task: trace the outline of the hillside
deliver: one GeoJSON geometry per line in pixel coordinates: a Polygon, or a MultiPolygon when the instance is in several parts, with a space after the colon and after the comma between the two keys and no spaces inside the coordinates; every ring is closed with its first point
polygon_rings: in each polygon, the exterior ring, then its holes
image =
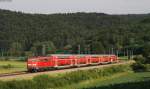
{"type": "Polygon", "coordinates": [[[57,50],[69,50],[71,54],[72,53],[77,53],[78,45],[80,45],[81,53],[88,53],[86,52],[95,53],[108,53],[110,48],[118,49],[120,50],[124,50],[124,48],[131,50],[134,50],[134,53],[137,54],[141,53],[145,46],[149,44],[150,40],[150,14],[130,15],[110,15],[102,13],[78,13],[56,14],[47,15],[41,14],[27,14],[19,12],[15,12],[4,10],[0,10],[0,53],[1,55],[18,56],[23,56],[29,53],[32,54],[32,53],[39,54],[41,53],[41,48],[42,50],[43,45],[45,45],[47,54],[48,53],[53,53],[57,50]]]}

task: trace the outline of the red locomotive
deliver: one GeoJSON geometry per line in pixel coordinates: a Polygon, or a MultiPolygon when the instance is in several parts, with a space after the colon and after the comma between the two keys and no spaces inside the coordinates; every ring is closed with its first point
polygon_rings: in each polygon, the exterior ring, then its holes
{"type": "Polygon", "coordinates": [[[94,64],[98,64],[109,63],[117,62],[118,60],[117,56],[115,55],[75,55],[59,54],[52,54],[51,56],[45,57],[37,57],[29,58],[27,62],[27,68],[29,72],[36,72],[41,70],[53,68],[64,67],[74,67],[83,66],[83,65],[85,66],[94,64]]]}

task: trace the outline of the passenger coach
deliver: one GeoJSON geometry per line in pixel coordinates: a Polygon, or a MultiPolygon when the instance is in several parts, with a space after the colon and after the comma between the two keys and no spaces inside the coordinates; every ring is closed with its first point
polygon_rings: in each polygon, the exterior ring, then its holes
{"type": "Polygon", "coordinates": [[[29,72],[35,72],[47,69],[49,69],[63,67],[77,67],[90,65],[99,64],[113,63],[118,61],[118,59],[116,55],[73,55],[57,54],[52,54],[52,55],[45,57],[37,57],[29,58],[27,62],[27,68],[29,72]]]}

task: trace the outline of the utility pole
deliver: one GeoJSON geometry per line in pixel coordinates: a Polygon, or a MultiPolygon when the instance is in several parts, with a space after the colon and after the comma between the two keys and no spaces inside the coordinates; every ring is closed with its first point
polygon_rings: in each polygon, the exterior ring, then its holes
{"type": "Polygon", "coordinates": [[[118,56],[118,49],[117,51],[117,58],[118,56]]]}
{"type": "Polygon", "coordinates": [[[0,47],[0,56],[2,56],[2,51],[0,47]]]}
{"type": "Polygon", "coordinates": [[[131,50],[129,50],[129,59],[131,59],[131,54],[132,56],[131,51],[131,50]]]}
{"type": "Polygon", "coordinates": [[[42,50],[42,55],[45,56],[46,54],[46,47],[47,46],[43,45],[42,50]]]}
{"type": "Polygon", "coordinates": [[[4,56],[3,49],[2,51],[2,58],[4,56]]]}
{"type": "Polygon", "coordinates": [[[114,54],[113,50],[113,46],[112,48],[112,53],[110,54],[114,54]]]}
{"type": "Polygon", "coordinates": [[[80,54],[80,45],[78,45],[78,54],[80,54]]]}
{"type": "Polygon", "coordinates": [[[106,54],[105,50],[104,49],[103,54],[106,54]]]}
{"type": "Polygon", "coordinates": [[[90,45],[88,45],[88,54],[90,54],[90,45]]]}
{"type": "Polygon", "coordinates": [[[131,59],[133,59],[133,50],[131,50],[131,59]]]}
{"type": "Polygon", "coordinates": [[[110,49],[111,51],[110,47],[109,50],[108,54],[110,55],[111,54],[110,49]]]}
{"type": "Polygon", "coordinates": [[[4,51],[2,47],[1,49],[1,55],[3,58],[4,55],[4,51]]]}
{"type": "Polygon", "coordinates": [[[126,55],[125,51],[126,52],[125,50],[125,47],[123,51],[125,52],[123,52],[124,54],[124,58],[126,55]]]}
{"type": "Polygon", "coordinates": [[[127,59],[129,59],[129,55],[128,50],[127,48],[127,59]]]}

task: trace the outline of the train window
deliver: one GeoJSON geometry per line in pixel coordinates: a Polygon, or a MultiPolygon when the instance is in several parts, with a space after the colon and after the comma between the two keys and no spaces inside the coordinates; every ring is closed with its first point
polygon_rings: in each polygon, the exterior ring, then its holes
{"type": "Polygon", "coordinates": [[[32,62],[37,62],[39,60],[37,59],[31,59],[32,62]]]}
{"type": "Polygon", "coordinates": [[[48,59],[39,59],[40,62],[48,62],[48,59]]]}
{"type": "Polygon", "coordinates": [[[66,59],[70,57],[67,56],[58,56],[59,59],[66,59]]]}
{"type": "Polygon", "coordinates": [[[99,58],[97,57],[90,57],[93,58],[99,58]]]}
{"type": "Polygon", "coordinates": [[[50,60],[47,59],[43,59],[40,61],[46,62],[50,60]]]}

